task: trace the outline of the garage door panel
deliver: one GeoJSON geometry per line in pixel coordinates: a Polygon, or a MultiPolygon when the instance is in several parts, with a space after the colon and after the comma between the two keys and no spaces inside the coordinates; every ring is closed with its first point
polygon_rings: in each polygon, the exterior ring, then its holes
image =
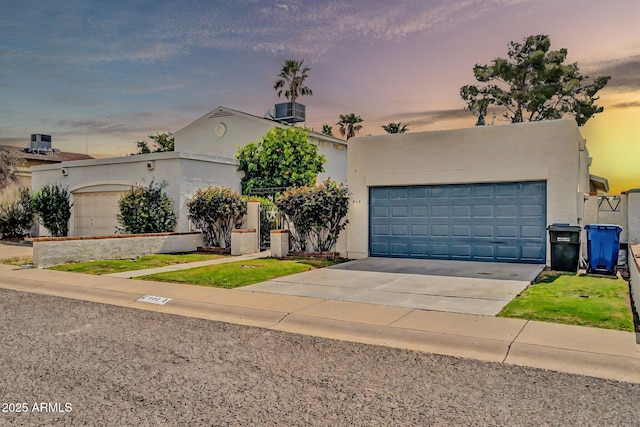
{"type": "Polygon", "coordinates": [[[449,206],[447,205],[435,205],[431,207],[431,217],[434,218],[449,218],[449,206]]]}
{"type": "Polygon", "coordinates": [[[389,208],[387,207],[380,207],[378,206],[373,208],[373,217],[376,218],[387,218],[389,215],[389,208]]]}
{"type": "Polygon", "coordinates": [[[546,186],[544,182],[500,183],[398,187],[379,187],[370,189],[370,251],[372,256],[394,256],[445,259],[460,259],[517,262],[544,262],[546,257],[546,186]]]}
{"type": "Polygon", "coordinates": [[[471,207],[469,206],[452,206],[452,210],[451,210],[453,219],[454,218],[467,219],[471,218],[471,207]]]}

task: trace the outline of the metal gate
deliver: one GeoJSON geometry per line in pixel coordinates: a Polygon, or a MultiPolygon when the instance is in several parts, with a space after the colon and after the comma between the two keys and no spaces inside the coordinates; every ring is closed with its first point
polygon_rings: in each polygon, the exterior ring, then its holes
{"type": "Polygon", "coordinates": [[[260,244],[260,250],[264,250],[270,248],[270,231],[276,229],[281,229],[283,226],[283,221],[282,216],[275,205],[267,205],[260,203],[260,230],[259,234],[260,244]]]}

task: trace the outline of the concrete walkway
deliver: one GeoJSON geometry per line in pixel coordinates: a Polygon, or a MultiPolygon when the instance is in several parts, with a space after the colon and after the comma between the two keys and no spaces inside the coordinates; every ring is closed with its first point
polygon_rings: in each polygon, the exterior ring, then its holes
{"type": "Polygon", "coordinates": [[[631,382],[640,383],[640,348],[633,333],[484,316],[428,311],[418,309],[286,295],[219,289],[168,283],[129,280],[123,278],[33,269],[20,269],[13,266],[0,265],[0,288],[57,296],[252,326],[335,339],[401,348],[509,364],[527,366],[631,382]],[[139,300],[146,295],[170,299],[163,305],[139,300]]]}
{"type": "Polygon", "coordinates": [[[12,243],[4,241],[0,241],[0,260],[4,259],[17,258],[21,258],[32,257],[33,253],[33,246],[25,244],[12,243]]]}
{"type": "Polygon", "coordinates": [[[240,261],[271,257],[270,249],[262,252],[252,254],[237,256],[231,256],[215,259],[203,261],[170,265],[161,267],[108,274],[104,276],[123,278],[132,278],[155,274],[159,273],[177,271],[211,265],[216,265],[240,261]]]}

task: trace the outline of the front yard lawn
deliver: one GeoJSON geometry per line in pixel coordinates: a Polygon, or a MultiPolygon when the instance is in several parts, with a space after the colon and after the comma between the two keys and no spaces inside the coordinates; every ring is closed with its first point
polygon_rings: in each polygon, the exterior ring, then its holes
{"type": "Polygon", "coordinates": [[[296,261],[281,260],[273,258],[262,258],[253,260],[241,261],[177,271],[143,276],[137,279],[146,280],[184,283],[232,289],[256,283],[313,269],[311,265],[296,261]]]}
{"type": "Polygon", "coordinates": [[[158,254],[145,256],[134,259],[110,260],[102,260],[72,263],[51,267],[53,270],[94,274],[106,274],[145,269],[185,263],[195,262],[215,259],[223,257],[222,255],[209,254],[205,253],[177,253],[175,254],[158,254]]]}
{"type": "Polygon", "coordinates": [[[621,278],[596,277],[584,275],[557,275],[545,274],[537,281],[507,305],[497,316],[502,317],[512,317],[524,319],[628,331],[634,332],[633,314],[631,310],[628,283],[621,278]]]}

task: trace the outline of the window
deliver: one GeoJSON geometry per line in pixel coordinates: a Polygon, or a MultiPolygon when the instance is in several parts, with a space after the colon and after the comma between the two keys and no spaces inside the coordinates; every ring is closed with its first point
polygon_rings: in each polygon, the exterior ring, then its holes
{"type": "Polygon", "coordinates": [[[346,147],[343,145],[338,143],[334,143],[333,146],[333,148],[340,151],[344,151],[346,147]]]}
{"type": "Polygon", "coordinates": [[[318,143],[319,146],[321,147],[325,147],[329,148],[331,145],[330,143],[326,141],[320,140],[318,143]]]}

